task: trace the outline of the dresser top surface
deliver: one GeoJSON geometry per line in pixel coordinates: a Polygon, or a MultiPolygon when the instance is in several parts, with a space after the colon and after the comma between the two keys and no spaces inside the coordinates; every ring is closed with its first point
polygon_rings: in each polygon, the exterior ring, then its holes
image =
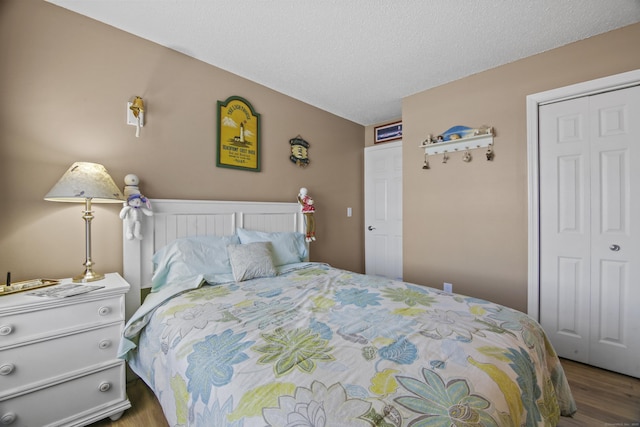
{"type": "MultiPolygon", "coordinates": [[[[125,294],[129,289],[129,284],[117,273],[106,273],[104,279],[79,285],[84,286],[101,286],[101,288],[83,294],[65,297],[48,297],[31,295],[32,291],[27,291],[6,295],[0,296],[0,315],[27,306],[46,307],[50,306],[74,304],[97,299],[106,298],[112,296],[125,294]]],[[[71,284],[73,280],[70,278],[60,279],[60,284],[36,290],[49,289],[54,289],[59,286],[71,284]]]]}

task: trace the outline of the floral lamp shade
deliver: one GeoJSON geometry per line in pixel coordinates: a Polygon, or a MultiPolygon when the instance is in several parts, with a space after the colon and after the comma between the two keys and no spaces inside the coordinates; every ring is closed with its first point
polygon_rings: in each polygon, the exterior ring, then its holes
{"type": "Polygon", "coordinates": [[[87,199],[91,199],[93,203],[120,203],[124,200],[124,196],[111,177],[104,166],[100,164],[85,162],[77,162],[72,165],[46,195],[44,200],[63,202],[83,202],[87,199]]]}

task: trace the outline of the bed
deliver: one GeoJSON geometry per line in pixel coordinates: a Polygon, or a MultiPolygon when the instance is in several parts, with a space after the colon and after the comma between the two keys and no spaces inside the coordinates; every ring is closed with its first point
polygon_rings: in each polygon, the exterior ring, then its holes
{"type": "Polygon", "coordinates": [[[303,223],[297,204],[171,201],[151,200],[155,216],[145,219],[142,241],[124,241],[125,276],[135,291],[151,286],[152,291],[141,305],[134,298],[127,301],[130,314],[118,353],[156,394],[170,426],[317,426],[397,427],[402,426],[556,426],[561,415],[570,416],[577,410],[559,359],[537,322],[523,313],[483,300],[389,279],[359,274],[308,260],[308,247],[302,234],[303,223]]]}

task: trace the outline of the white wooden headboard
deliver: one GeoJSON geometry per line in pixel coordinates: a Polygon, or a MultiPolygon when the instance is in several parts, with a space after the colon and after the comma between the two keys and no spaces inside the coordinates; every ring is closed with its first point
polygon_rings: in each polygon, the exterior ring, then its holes
{"type": "Polygon", "coordinates": [[[126,297],[126,318],[129,319],[141,303],[141,289],[150,288],[153,269],[152,256],[157,250],[178,238],[195,236],[214,235],[234,235],[237,227],[260,231],[291,231],[304,232],[304,221],[298,203],[270,202],[244,202],[222,201],[155,199],[150,199],[153,215],[142,217],[142,240],[128,240],[125,236],[126,224],[123,224],[123,276],[132,287],[126,297]]]}

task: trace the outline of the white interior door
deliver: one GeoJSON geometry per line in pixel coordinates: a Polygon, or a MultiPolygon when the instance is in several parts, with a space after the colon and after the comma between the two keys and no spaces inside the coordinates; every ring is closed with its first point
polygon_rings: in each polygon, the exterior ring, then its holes
{"type": "Polygon", "coordinates": [[[640,266],[640,192],[640,86],[540,106],[540,320],[558,353],[564,357],[634,376],[640,376],[640,266]]]}
{"type": "Polygon", "coordinates": [[[591,213],[589,168],[590,164],[590,149],[587,128],[589,99],[585,97],[540,107],[540,250],[541,290],[540,319],[556,350],[561,356],[584,363],[588,362],[589,346],[591,238],[590,233],[591,213]]]}
{"type": "Polygon", "coordinates": [[[394,142],[365,148],[365,266],[367,274],[376,275],[397,279],[402,279],[402,142],[394,142]]]}

